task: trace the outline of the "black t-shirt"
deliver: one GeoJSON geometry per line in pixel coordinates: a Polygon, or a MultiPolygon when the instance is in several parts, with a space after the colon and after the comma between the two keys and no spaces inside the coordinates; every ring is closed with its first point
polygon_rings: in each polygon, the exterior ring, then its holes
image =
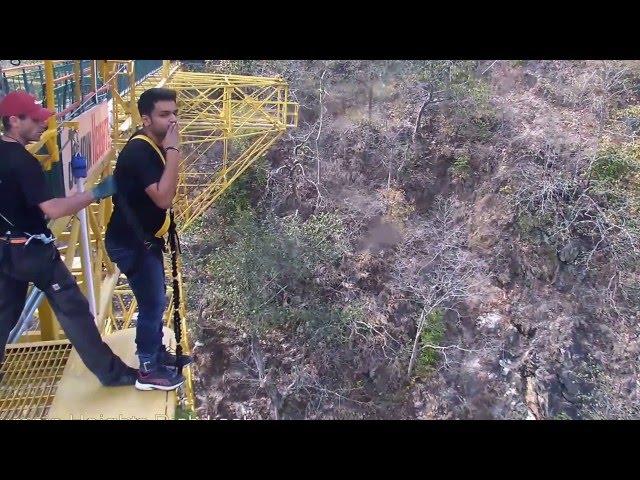
{"type": "MultiPolygon", "coordinates": [[[[114,173],[118,189],[117,193],[113,196],[114,208],[107,230],[107,235],[117,239],[119,243],[130,244],[139,243],[140,239],[124,212],[121,202],[125,200],[130,210],[144,232],[145,240],[151,240],[164,223],[166,218],[166,210],[158,207],[144,190],[150,185],[159,182],[164,170],[164,164],[153,147],[146,141],[139,139],[131,139],[125,146],[118,157],[114,173]]],[[[163,239],[156,239],[157,243],[163,244],[163,239]]],[[[165,154],[164,150],[159,146],[164,158],[165,154]]]]}
{"type": "Polygon", "coordinates": [[[24,233],[35,234],[51,234],[43,213],[38,205],[43,202],[54,198],[47,185],[45,176],[39,161],[20,144],[16,142],[7,142],[0,139],[0,234],[4,235],[8,231],[20,234],[24,233]]]}

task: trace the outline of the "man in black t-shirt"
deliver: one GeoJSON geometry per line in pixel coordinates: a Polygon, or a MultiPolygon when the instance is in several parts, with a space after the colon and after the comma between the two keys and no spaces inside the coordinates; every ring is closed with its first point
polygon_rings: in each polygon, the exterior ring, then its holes
{"type": "MultiPolygon", "coordinates": [[[[134,134],[119,154],[114,174],[118,187],[118,193],[113,197],[114,209],[107,229],[105,242],[108,254],[126,276],[138,303],[138,315],[136,323],[136,345],[140,364],[136,388],[143,390],[174,390],[184,382],[184,377],[174,369],[178,359],[162,345],[163,316],[166,306],[166,289],[163,256],[165,235],[169,229],[170,221],[167,211],[171,206],[178,184],[179,146],[176,95],[175,91],[162,88],[154,88],[143,92],[138,102],[138,107],[143,123],[143,128],[134,134]]],[[[191,362],[191,357],[182,354],[179,362],[183,366],[191,362]]]]}
{"type": "Polygon", "coordinates": [[[92,203],[113,194],[116,187],[111,177],[107,177],[92,190],[80,193],[67,198],[54,198],[48,190],[40,162],[24,148],[27,143],[38,140],[46,127],[46,120],[54,113],[36,104],[34,96],[18,91],[7,94],[0,102],[0,113],[4,132],[0,140],[0,364],[4,357],[4,351],[9,334],[16,324],[24,307],[28,284],[32,283],[45,294],[59,322],[84,363],[98,378],[104,386],[134,385],[138,371],[123,363],[102,340],[87,301],[60,256],[47,225],[47,219],[54,219],[74,214],[92,203]]]}

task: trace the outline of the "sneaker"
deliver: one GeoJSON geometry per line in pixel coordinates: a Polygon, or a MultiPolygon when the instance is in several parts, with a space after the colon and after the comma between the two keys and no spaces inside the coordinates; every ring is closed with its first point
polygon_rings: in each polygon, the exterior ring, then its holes
{"type": "Polygon", "coordinates": [[[128,367],[126,371],[119,377],[117,379],[106,382],[102,382],[103,386],[111,387],[114,386],[128,386],[133,385],[136,383],[138,376],[138,370],[131,367],[128,367]]]}
{"type": "Polygon", "coordinates": [[[135,388],[139,390],[146,391],[156,389],[166,391],[174,390],[181,386],[184,383],[185,379],[182,375],[178,375],[176,371],[166,367],[163,365],[157,365],[157,367],[146,372],[145,373],[142,369],[138,371],[137,379],[135,382],[135,388]]]}
{"type": "MultiPolygon", "coordinates": [[[[159,351],[158,360],[161,364],[167,367],[175,368],[177,364],[177,358],[174,352],[172,352],[163,345],[159,351]]],[[[193,362],[193,358],[188,355],[182,354],[180,356],[182,368],[193,362]]]]}

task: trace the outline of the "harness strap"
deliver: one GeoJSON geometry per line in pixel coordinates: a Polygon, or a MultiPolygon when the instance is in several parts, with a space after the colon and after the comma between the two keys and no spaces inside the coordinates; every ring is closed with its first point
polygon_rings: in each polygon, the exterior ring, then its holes
{"type": "MultiPolygon", "coordinates": [[[[164,165],[165,163],[164,158],[160,150],[156,144],[148,136],[141,134],[135,136],[130,140],[138,139],[146,142],[151,145],[156,152],[164,165]]],[[[162,226],[155,232],[154,237],[160,238],[164,236],[168,231],[171,223],[169,211],[167,211],[165,215],[165,219],[162,226]]]]}

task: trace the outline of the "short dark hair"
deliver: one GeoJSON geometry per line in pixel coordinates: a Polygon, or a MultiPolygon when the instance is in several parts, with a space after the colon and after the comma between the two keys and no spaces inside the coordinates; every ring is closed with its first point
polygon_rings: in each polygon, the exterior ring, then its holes
{"type": "MultiPolygon", "coordinates": [[[[2,122],[3,130],[5,133],[9,131],[10,129],[10,127],[9,116],[3,116],[2,118],[2,122]]],[[[19,119],[23,120],[26,118],[26,115],[19,115],[18,118],[21,118],[19,119]]]]}
{"type": "Polygon", "coordinates": [[[140,115],[150,115],[154,108],[156,102],[161,101],[176,101],[176,91],[171,89],[163,88],[151,88],[142,93],[137,103],[138,108],[140,115]]]}

